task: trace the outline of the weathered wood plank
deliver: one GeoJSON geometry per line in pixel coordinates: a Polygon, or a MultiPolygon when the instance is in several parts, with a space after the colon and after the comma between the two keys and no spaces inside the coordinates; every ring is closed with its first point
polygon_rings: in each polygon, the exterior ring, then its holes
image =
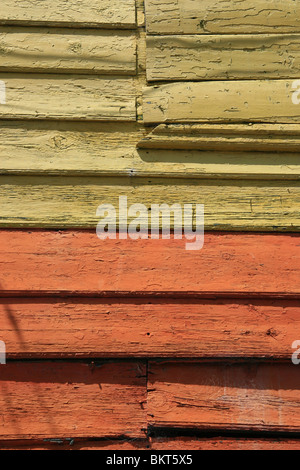
{"type": "Polygon", "coordinates": [[[205,150],[221,150],[227,152],[243,152],[247,151],[272,152],[282,153],[291,152],[300,152],[300,126],[296,124],[254,124],[249,124],[213,124],[161,124],[155,127],[151,132],[144,136],[138,144],[138,148],[161,149],[165,149],[205,150]]]}
{"type": "Polygon", "coordinates": [[[247,0],[200,0],[163,0],[145,0],[147,32],[151,34],[207,34],[216,33],[221,34],[228,33],[282,33],[299,32],[300,20],[300,5],[293,0],[272,0],[266,4],[265,0],[252,0],[250,5],[247,0]]]}
{"type": "Polygon", "coordinates": [[[155,173],[155,165],[143,161],[139,156],[136,149],[136,144],[145,134],[144,127],[135,123],[116,122],[102,123],[88,122],[16,121],[0,122],[0,143],[1,173],[29,174],[52,174],[63,175],[67,174],[94,175],[129,175],[132,168],[139,173],[145,168],[144,175],[153,168],[155,173]]]}
{"type": "Polygon", "coordinates": [[[69,362],[52,363],[46,362],[7,363],[1,370],[0,379],[0,399],[1,409],[0,438],[4,440],[11,439],[24,439],[85,437],[99,437],[126,436],[143,438],[145,436],[146,418],[143,407],[146,397],[145,367],[143,363],[117,363],[89,364],[69,362]]]}
{"type": "Polygon", "coordinates": [[[3,450],[106,450],[129,450],[134,451],[151,449],[154,450],[213,450],[300,450],[300,441],[296,438],[242,438],[236,437],[232,438],[224,437],[204,437],[200,438],[192,437],[175,437],[171,438],[151,437],[149,440],[130,439],[124,440],[118,440],[100,439],[96,441],[72,439],[57,439],[53,438],[46,441],[29,440],[17,441],[9,440],[0,442],[0,448],[3,450]]]}
{"type": "Polygon", "coordinates": [[[0,72],[15,71],[57,73],[113,74],[124,75],[136,75],[136,38],[131,32],[123,31],[112,31],[59,29],[0,27],[0,72]]]}
{"type": "Polygon", "coordinates": [[[160,125],[147,135],[144,127],[134,123],[103,123],[23,121],[0,122],[0,174],[23,175],[47,175],[126,176],[131,175],[147,177],[205,178],[274,179],[299,179],[300,175],[300,127],[296,125],[277,126],[276,132],[267,125],[264,132],[263,125],[243,126],[232,126],[208,125],[160,125]],[[270,153],[262,152],[267,149],[270,153]]]}
{"type": "Polygon", "coordinates": [[[75,27],[130,28],[134,28],[136,23],[135,12],[135,0],[104,0],[93,2],[86,0],[14,0],[2,0],[1,5],[0,24],[23,25],[41,25],[60,26],[75,27]]]}
{"type": "Polygon", "coordinates": [[[292,364],[262,364],[202,365],[183,363],[149,363],[148,410],[149,424],[159,427],[174,427],[208,429],[247,430],[264,431],[300,431],[300,415],[296,411],[300,404],[300,375],[297,367],[292,364]]]}
{"type": "Polygon", "coordinates": [[[219,300],[190,301],[181,299],[172,300],[147,298],[143,299],[30,299],[2,298],[0,302],[0,339],[6,343],[7,358],[11,359],[38,358],[149,357],[229,358],[277,358],[290,360],[293,351],[291,346],[300,327],[300,311],[299,300],[219,300]]]}
{"type": "Polygon", "coordinates": [[[173,438],[153,438],[151,441],[151,449],[156,450],[206,450],[300,450],[300,443],[299,439],[285,438],[251,438],[246,438],[212,437],[204,437],[200,438],[190,437],[177,437],[173,438]]]}
{"type": "Polygon", "coordinates": [[[189,295],[224,297],[259,297],[263,298],[286,297],[300,298],[300,260],[299,235],[295,234],[206,232],[204,245],[201,251],[185,251],[185,240],[99,240],[94,231],[50,231],[0,230],[0,248],[1,296],[64,295],[118,296],[122,295],[139,296],[146,296],[159,294],[176,298],[177,294],[185,297],[189,295]]]}
{"type": "Polygon", "coordinates": [[[176,122],[247,122],[300,123],[300,106],[293,104],[292,99],[294,91],[293,80],[243,80],[241,81],[222,81],[175,83],[144,88],[144,123],[176,122]]]}
{"type": "MultiPolygon", "coordinates": [[[[170,204],[179,203],[183,209],[184,204],[205,204],[205,226],[207,230],[231,230],[296,231],[300,230],[300,184],[296,181],[225,180],[191,179],[186,180],[157,178],[153,181],[146,178],[91,177],[1,176],[0,181],[0,227],[71,228],[95,228],[102,218],[96,216],[97,207],[102,204],[112,204],[116,210],[118,220],[119,196],[128,197],[128,207],[135,203],[145,204],[146,210],[139,219],[150,226],[151,218],[151,204],[170,204]]],[[[136,216],[129,216],[127,222],[125,217],[121,216],[121,223],[131,222],[136,216]]],[[[173,214],[171,214],[171,226],[173,226],[173,214]]]]}
{"type": "MultiPolygon", "coordinates": [[[[12,440],[0,441],[0,449],[3,450],[102,450],[106,451],[110,450],[114,451],[116,450],[123,451],[132,450],[130,451],[146,450],[150,448],[150,445],[148,439],[127,438],[123,439],[109,439],[107,438],[94,440],[74,439],[70,438],[64,439],[52,437],[51,439],[43,440],[30,439],[24,440],[12,440]]],[[[285,444],[279,445],[279,448],[283,447],[289,449],[293,449],[296,444],[293,440],[289,440],[285,444]]]]}
{"type": "Polygon", "coordinates": [[[0,119],[36,119],[91,120],[115,120],[132,121],[136,120],[135,97],[135,88],[133,78],[104,78],[100,76],[87,77],[86,75],[9,74],[2,73],[0,79],[5,83],[6,91],[6,104],[0,104],[0,119]]]}
{"type": "Polygon", "coordinates": [[[194,80],[206,80],[280,78],[298,78],[300,74],[300,34],[287,34],[259,35],[213,35],[205,36],[201,35],[181,36],[147,36],[147,80],[152,81],[163,80],[167,81],[194,80]]]}

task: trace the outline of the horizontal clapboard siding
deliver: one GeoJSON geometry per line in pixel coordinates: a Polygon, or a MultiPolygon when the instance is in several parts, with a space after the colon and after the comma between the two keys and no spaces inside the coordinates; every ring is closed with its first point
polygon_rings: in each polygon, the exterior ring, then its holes
{"type": "Polygon", "coordinates": [[[299,450],[300,446],[300,441],[296,438],[283,438],[247,437],[249,438],[237,437],[206,437],[198,438],[185,436],[187,437],[163,438],[153,438],[151,448],[157,450],[162,450],[166,451],[171,450],[233,450],[299,450]]]}
{"type": "Polygon", "coordinates": [[[225,130],[221,125],[160,125],[147,135],[143,126],[135,123],[80,123],[29,121],[25,122],[1,121],[0,126],[0,144],[1,174],[22,175],[55,175],[126,176],[130,175],[149,177],[203,178],[300,179],[300,165],[298,153],[300,152],[300,127],[296,125],[274,126],[227,126],[225,130]]]}
{"type": "Polygon", "coordinates": [[[175,83],[153,87],[144,88],[144,123],[177,122],[257,122],[300,123],[300,106],[292,103],[293,89],[293,80],[243,80],[241,81],[223,81],[175,83]]]}
{"type": "MultiPolygon", "coordinates": [[[[118,219],[119,196],[128,196],[128,207],[135,203],[144,204],[147,210],[140,215],[140,220],[150,225],[151,213],[149,209],[154,204],[205,204],[205,230],[277,230],[294,231],[299,230],[300,190],[299,183],[295,181],[227,180],[207,180],[191,179],[184,181],[177,179],[156,178],[152,180],[145,178],[92,177],[20,176],[0,176],[0,227],[71,228],[95,228],[101,217],[96,216],[97,207],[102,204],[111,204],[116,208],[118,219]]],[[[129,223],[138,215],[128,218],[129,223]]],[[[122,223],[128,222],[121,216],[122,223]]],[[[173,216],[170,223],[173,227],[173,216]]]]}
{"type": "Polygon", "coordinates": [[[203,36],[199,35],[183,36],[151,36],[147,38],[147,79],[151,81],[162,80],[168,81],[193,80],[251,79],[272,78],[298,78],[300,74],[300,34],[277,35],[225,35],[203,36]]]}
{"type": "MultiPolygon", "coordinates": [[[[44,440],[31,439],[23,440],[10,440],[0,441],[0,447],[4,450],[102,450],[106,451],[110,450],[131,451],[146,450],[151,448],[150,443],[148,439],[131,438],[121,437],[116,439],[100,438],[96,440],[72,438],[60,439],[55,438],[44,440]]],[[[293,449],[297,443],[293,440],[285,440],[277,447],[282,448],[293,449]]],[[[272,441],[266,441],[266,445],[269,445],[273,449],[272,441]]],[[[208,440],[208,446],[211,444],[208,440]]],[[[263,445],[264,441],[260,444],[263,445]]]]}
{"type": "Polygon", "coordinates": [[[282,33],[299,32],[300,20],[300,8],[298,3],[293,0],[275,0],[267,3],[263,0],[252,0],[250,5],[247,0],[204,0],[200,1],[195,0],[145,0],[146,22],[148,34],[191,34],[232,33],[236,34],[251,33],[282,33]]]}
{"type": "Polygon", "coordinates": [[[104,451],[113,450],[129,450],[134,451],[151,449],[154,450],[217,450],[299,450],[300,444],[299,439],[295,438],[269,438],[261,437],[257,438],[233,437],[204,437],[200,438],[194,437],[173,437],[169,438],[165,437],[152,437],[148,440],[132,439],[123,440],[119,439],[112,440],[106,439],[100,439],[96,441],[91,440],[73,439],[50,439],[46,441],[41,440],[5,441],[0,441],[1,449],[6,450],[106,450],[104,451]]]}
{"type": "Polygon", "coordinates": [[[22,299],[6,298],[0,299],[0,322],[1,340],[5,342],[8,358],[60,358],[71,357],[76,358],[101,357],[148,357],[233,358],[250,357],[291,359],[291,346],[300,327],[300,310],[299,301],[285,300],[222,300],[218,301],[206,300],[198,301],[179,299],[172,301],[148,297],[144,299],[124,299],[120,298],[108,299],[22,299]]]}
{"type": "MultiPolygon", "coordinates": [[[[5,174],[23,174],[74,175],[78,174],[82,175],[123,176],[134,174],[145,176],[155,174],[161,176],[162,170],[172,175],[175,171],[171,163],[160,164],[159,157],[152,156],[156,159],[156,165],[153,165],[153,160],[148,162],[141,158],[136,148],[137,143],[146,133],[143,126],[135,123],[127,123],[63,122],[13,122],[0,122],[0,146],[1,166],[0,173],[5,174]]],[[[184,174],[185,166],[183,161],[181,166],[182,174],[184,174]]]]}
{"type": "Polygon", "coordinates": [[[136,38],[131,32],[123,31],[109,31],[89,30],[30,28],[0,27],[0,71],[12,71],[58,73],[73,73],[135,75],[136,71],[136,38]]]}
{"type": "MultiPolygon", "coordinates": [[[[138,144],[139,148],[177,150],[175,149],[188,150],[199,150],[224,151],[228,159],[240,152],[260,152],[260,156],[256,158],[268,157],[273,159],[274,152],[278,153],[278,157],[284,159],[287,152],[300,153],[300,126],[297,124],[254,124],[250,123],[248,124],[211,124],[161,124],[157,126],[143,138],[138,144]],[[265,153],[261,152],[272,152],[273,154],[265,153]]],[[[242,160],[242,153],[238,156],[242,160]]]]}
{"type": "Polygon", "coordinates": [[[6,344],[7,362],[0,373],[0,447],[4,449],[97,449],[101,450],[174,449],[256,449],[300,447],[292,432],[300,433],[299,402],[300,377],[290,358],[299,328],[300,270],[299,234],[300,228],[300,144],[300,107],[294,104],[300,75],[300,9],[293,0],[267,2],[254,0],[250,7],[245,1],[145,0],[147,32],[143,31],[143,0],[97,1],[3,0],[0,20],[0,339],[6,344]],[[96,207],[107,202],[117,207],[121,196],[128,196],[128,206],[139,202],[146,206],[141,220],[151,222],[151,203],[205,204],[205,236],[202,250],[187,251],[187,240],[119,240],[98,240],[96,207]],[[264,439],[260,432],[291,433],[292,439],[264,439]],[[222,441],[221,434],[233,436],[222,441]]]}
{"type": "Polygon", "coordinates": [[[49,296],[66,294],[80,296],[134,296],[165,295],[173,298],[191,296],[235,297],[284,298],[300,298],[300,255],[298,234],[234,233],[206,232],[204,245],[202,250],[191,252],[185,250],[185,240],[110,240],[102,241],[97,238],[95,231],[52,231],[0,230],[0,244],[1,296],[49,296]]]}
{"type": "Polygon", "coordinates": [[[18,362],[7,364],[1,369],[0,382],[0,398],[2,418],[0,425],[0,439],[11,439],[89,437],[129,436],[141,438],[145,436],[144,430],[146,425],[145,412],[142,406],[146,399],[145,367],[143,363],[125,363],[89,364],[69,362],[18,362]]]}
{"type": "Polygon", "coordinates": [[[100,76],[89,77],[82,75],[67,75],[11,74],[4,74],[0,74],[0,80],[5,83],[6,93],[6,104],[0,104],[0,119],[42,119],[65,120],[114,120],[133,121],[137,118],[135,106],[136,94],[133,78],[104,78],[100,76]]]}
{"type": "Polygon", "coordinates": [[[149,363],[149,370],[148,415],[150,425],[158,427],[180,427],[184,428],[241,430],[266,431],[300,431],[300,416],[296,411],[299,407],[300,376],[297,367],[292,364],[261,364],[219,365],[177,363],[173,364],[161,363],[149,363]]]}
{"type": "Polygon", "coordinates": [[[134,28],[136,23],[135,12],[135,0],[103,0],[99,1],[79,0],[21,0],[23,1],[2,0],[0,18],[0,24],[22,25],[45,25],[56,26],[79,27],[104,27],[111,28],[115,27],[126,28],[134,28]]]}

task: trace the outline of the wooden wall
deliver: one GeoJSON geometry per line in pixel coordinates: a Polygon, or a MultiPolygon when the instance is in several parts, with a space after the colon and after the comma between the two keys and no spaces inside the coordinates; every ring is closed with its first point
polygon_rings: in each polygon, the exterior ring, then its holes
{"type": "Polygon", "coordinates": [[[300,339],[300,185],[300,107],[297,103],[300,74],[300,10],[294,0],[253,1],[171,0],[84,0],[34,0],[28,1],[2,0],[0,19],[0,338],[7,347],[7,365],[0,365],[0,449],[299,449],[300,421],[299,369],[291,361],[293,341],[300,339]],[[205,241],[202,251],[185,251],[185,240],[99,240],[96,235],[96,209],[100,203],[116,204],[120,195],[128,196],[128,204],[143,203],[149,210],[152,203],[199,203],[205,205],[205,241]]]}

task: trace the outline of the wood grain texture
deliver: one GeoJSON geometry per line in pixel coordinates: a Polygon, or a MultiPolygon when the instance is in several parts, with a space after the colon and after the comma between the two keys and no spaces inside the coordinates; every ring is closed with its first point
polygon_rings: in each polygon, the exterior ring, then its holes
{"type": "MultiPolygon", "coordinates": [[[[12,440],[0,441],[0,450],[71,450],[100,450],[107,451],[111,450],[128,451],[128,450],[133,451],[146,450],[150,448],[149,440],[133,438],[121,439],[109,439],[87,440],[67,438],[68,439],[54,438],[49,439],[39,440],[32,439],[22,440],[12,440]]],[[[295,445],[292,440],[288,448],[293,448],[295,445]]]]}
{"type": "Polygon", "coordinates": [[[144,123],[180,122],[245,122],[300,123],[300,107],[292,103],[293,87],[293,80],[238,80],[236,81],[220,81],[180,83],[180,82],[164,85],[144,88],[144,123]]]}
{"type": "Polygon", "coordinates": [[[298,78],[300,71],[300,34],[290,34],[256,35],[211,35],[205,36],[201,35],[181,36],[147,36],[147,80],[152,81],[210,80],[278,78],[298,78]]]}
{"type": "Polygon", "coordinates": [[[238,450],[300,450],[300,442],[298,439],[286,438],[245,438],[236,438],[222,437],[208,438],[179,437],[177,438],[153,438],[151,444],[151,449],[156,450],[238,450]]]}
{"type": "Polygon", "coordinates": [[[1,296],[64,295],[109,295],[115,298],[117,295],[144,296],[163,294],[176,298],[176,294],[183,296],[191,295],[220,297],[229,296],[248,298],[254,296],[263,298],[286,297],[300,298],[300,258],[299,235],[295,234],[238,233],[206,232],[203,250],[193,252],[185,251],[185,240],[99,240],[94,231],[50,231],[0,230],[0,252],[1,296]]]}
{"type": "Polygon", "coordinates": [[[176,363],[149,363],[149,370],[148,409],[149,424],[158,427],[241,430],[266,431],[294,431],[299,432],[300,427],[299,402],[300,377],[297,367],[291,363],[287,364],[243,364],[219,365],[176,363]]]}
{"type": "Polygon", "coordinates": [[[10,363],[1,369],[0,382],[0,395],[1,411],[0,436],[2,440],[15,439],[63,438],[82,437],[110,437],[127,436],[141,438],[145,437],[146,416],[143,407],[146,397],[145,367],[143,363],[117,363],[89,364],[69,362],[54,363],[46,361],[44,362],[20,362],[10,363]]]}
{"type": "Polygon", "coordinates": [[[73,439],[50,439],[46,442],[33,440],[13,441],[0,441],[0,450],[102,450],[107,451],[110,450],[129,450],[133,451],[144,450],[209,450],[299,450],[300,446],[299,440],[295,438],[248,438],[206,437],[201,438],[189,437],[166,438],[157,437],[146,440],[133,439],[121,440],[111,440],[107,439],[94,441],[73,439]]]}
{"type": "Polygon", "coordinates": [[[136,23],[135,12],[135,0],[104,0],[93,2],[86,0],[13,0],[2,0],[2,6],[0,16],[0,24],[23,25],[45,25],[56,26],[79,27],[93,27],[112,28],[116,27],[125,28],[134,28],[136,23]]]}
{"type": "Polygon", "coordinates": [[[133,78],[104,78],[100,76],[87,77],[86,75],[64,75],[16,74],[2,73],[0,78],[6,84],[6,104],[0,105],[0,119],[38,119],[67,120],[86,120],[107,121],[111,120],[132,121],[136,120],[135,99],[135,88],[133,78]]]}
{"type": "Polygon", "coordinates": [[[42,28],[0,27],[0,71],[9,72],[13,71],[19,72],[69,73],[135,75],[136,71],[136,37],[131,32],[123,31],[110,31],[67,29],[42,28]]]}
{"type": "Polygon", "coordinates": [[[210,300],[156,299],[148,297],[144,299],[27,299],[5,298],[0,299],[0,322],[1,340],[6,343],[7,359],[42,358],[136,357],[203,358],[277,358],[290,360],[293,350],[291,346],[295,338],[295,332],[300,329],[300,310],[299,301],[285,300],[210,300]]]}
{"type": "Polygon", "coordinates": [[[297,2],[290,0],[272,0],[267,3],[263,0],[252,0],[250,5],[247,0],[204,0],[200,1],[194,0],[145,0],[147,32],[153,34],[208,34],[215,33],[219,34],[230,33],[238,34],[249,33],[282,33],[299,32],[300,19],[300,8],[297,2]]]}
{"type": "MultiPolygon", "coordinates": [[[[0,173],[5,174],[25,174],[78,175],[127,176],[135,172],[142,175],[154,174],[160,174],[162,167],[156,169],[152,162],[148,163],[140,157],[136,148],[136,144],[145,134],[144,128],[136,123],[114,122],[107,123],[83,122],[21,121],[2,121],[0,125],[0,148],[1,166],[0,173]]],[[[165,163],[165,170],[172,173],[172,163],[165,163]]],[[[159,166],[159,157],[155,162],[159,166]]]]}
{"type": "Polygon", "coordinates": [[[203,125],[160,125],[147,135],[144,126],[134,123],[114,123],[31,121],[2,121],[0,125],[0,155],[1,163],[0,174],[20,175],[113,176],[172,177],[184,179],[188,177],[196,178],[239,179],[300,179],[300,166],[298,152],[300,153],[300,135],[299,126],[295,125],[276,126],[283,131],[266,126],[265,132],[262,125],[238,126],[203,125]],[[290,131],[289,126],[295,128],[290,131]]]}
{"type": "Polygon", "coordinates": [[[265,156],[274,157],[274,153],[277,153],[284,158],[287,152],[296,153],[300,153],[300,126],[297,124],[250,124],[161,124],[157,126],[150,132],[144,136],[138,144],[139,148],[156,149],[202,150],[233,152],[255,152],[261,152],[257,159],[262,158],[262,152],[272,152],[273,154],[265,154],[265,156]]]}
{"type": "MultiPolygon", "coordinates": [[[[96,216],[97,207],[102,204],[111,204],[116,208],[118,219],[119,196],[128,196],[128,207],[135,203],[144,204],[147,209],[147,215],[141,214],[141,220],[151,225],[151,205],[165,203],[171,205],[178,202],[182,207],[186,204],[205,204],[205,230],[229,230],[298,231],[300,227],[299,211],[300,207],[300,187],[298,181],[208,180],[190,179],[186,180],[159,178],[154,179],[134,177],[102,177],[18,176],[0,176],[0,227],[65,228],[95,228],[102,218],[96,216]]],[[[134,217],[121,218],[122,223],[129,223],[134,217]]],[[[171,226],[173,226],[173,214],[171,214],[171,226]]]]}

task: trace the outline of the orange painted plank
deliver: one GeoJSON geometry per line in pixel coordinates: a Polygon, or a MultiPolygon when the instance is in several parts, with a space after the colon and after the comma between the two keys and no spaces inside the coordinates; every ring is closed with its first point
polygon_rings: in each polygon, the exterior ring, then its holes
{"type": "Polygon", "coordinates": [[[300,306],[298,300],[227,299],[223,300],[153,299],[98,299],[84,298],[62,299],[43,299],[1,298],[0,303],[0,339],[5,342],[8,358],[125,357],[179,357],[218,358],[238,357],[290,358],[293,351],[291,346],[297,336],[295,332],[300,331],[300,306]]]}
{"type": "Polygon", "coordinates": [[[177,293],[182,294],[245,295],[300,296],[300,234],[228,233],[206,233],[203,250],[196,251],[185,251],[185,240],[99,240],[94,231],[55,231],[1,230],[0,235],[0,291],[2,295],[39,295],[55,293],[83,295],[111,295],[122,294],[137,295],[165,293],[173,296],[177,293]]]}
{"type": "Polygon", "coordinates": [[[63,440],[54,438],[48,441],[0,441],[0,450],[99,450],[117,450],[121,451],[126,450],[136,451],[143,450],[164,450],[168,451],[173,450],[300,450],[300,440],[288,438],[251,438],[205,437],[201,438],[187,437],[180,437],[176,438],[152,438],[149,443],[147,440],[130,439],[126,440],[103,440],[93,441],[63,440]]]}
{"type": "Polygon", "coordinates": [[[286,439],[270,438],[230,438],[226,437],[204,438],[180,437],[176,438],[157,438],[152,440],[151,447],[154,450],[235,450],[300,450],[300,439],[292,439],[284,438],[286,439]]]}
{"type": "Polygon", "coordinates": [[[114,440],[106,439],[94,441],[73,439],[62,439],[53,438],[39,441],[35,440],[31,440],[15,441],[11,440],[7,441],[0,441],[0,450],[75,450],[102,450],[106,451],[113,450],[125,451],[129,450],[133,451],[146,450],[151,447],[147,439],[143,439],[129,438],[125,440],[117,439],[114,440]]]}
{"type": "Polygon", "coordinates": [[[299,368],[291,363],[285,364],[238,364],[226,365],[216,364],[212,365],[204,364],[173,363],[149,363],[148,404],[149,424],[158,427],[165,427],[231,430],[280,431],[300,431],[300,379],[299,368]]]}
{"type": "Polygon", "coordinates": [[[97,437],[127,436],[141,438],[145,437],[146,417],[143,407],[146,397],[145,366],[141,363],[108,363],[99,365],[65,362],[14,362],[1,366],[0,383],[0,407],[1,411],[0,428],[0,439],[29,439],[52,438],[97,437]]]}

